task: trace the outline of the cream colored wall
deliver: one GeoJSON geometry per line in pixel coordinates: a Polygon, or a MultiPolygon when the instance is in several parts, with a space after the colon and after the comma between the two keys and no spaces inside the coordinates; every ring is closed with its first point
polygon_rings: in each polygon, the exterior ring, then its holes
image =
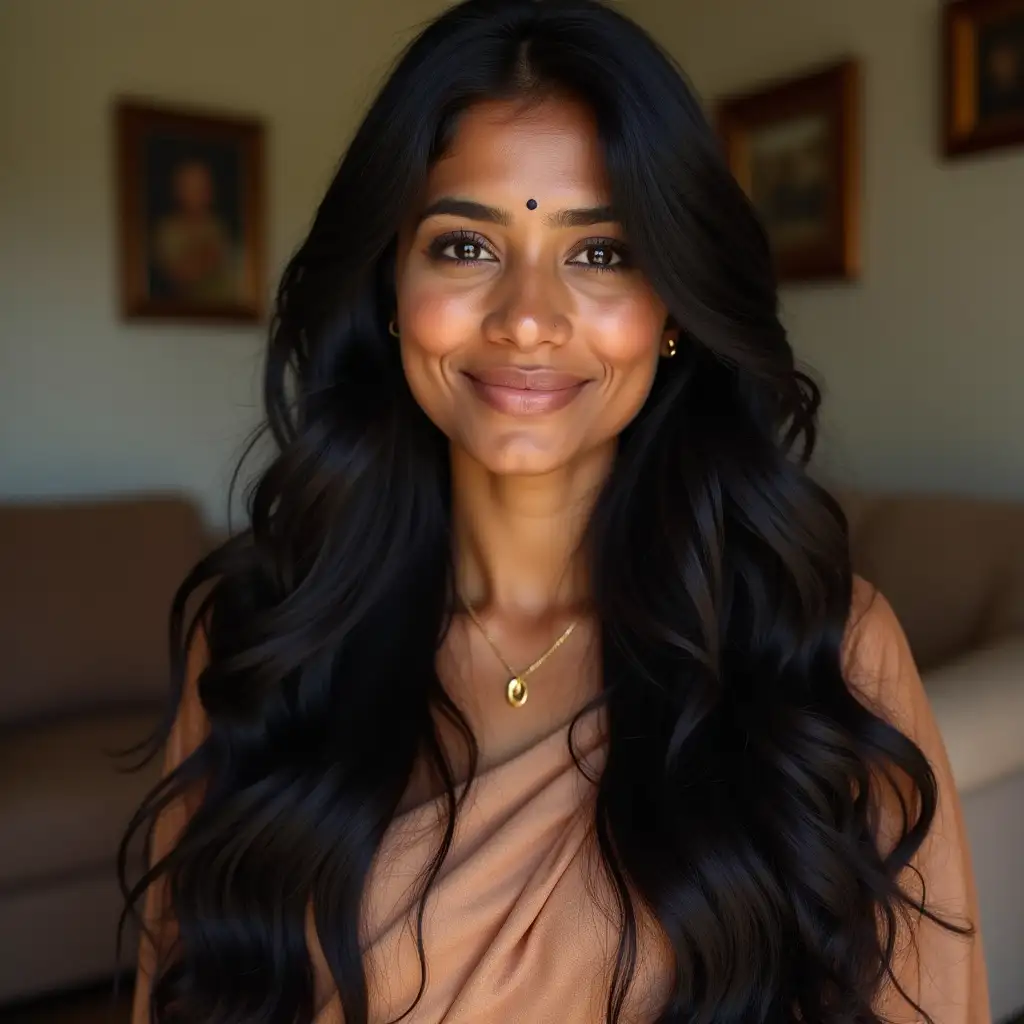
{"type": "Polygon", "coordinates": [[[869,486],[1024,495],[1024,149],[946,164],[937,155],[939,0],[637,0],[630,9],[671,49],[706,100],[849,53],[863,57],[866,83],[863,208],[864,274],[860,284],[785,288],[783,296],[784,317],[799,355],[823,375],[829,391],[826,407],[826,466],[840,480],[869,486]]]}
{"type": "Polygon", "coordinates": [[[270,263],[275,272],[299,240],[372,88],[413,25],[443,6],[438,0],[307,0],[285,3],[275,0],[3,0],[0,4],[0,497],[181,487],[199,497],[213,522],[223,522],[228,476],[246,435],[256,423],[262,329],[123,324],[117,314],[114,200],[110,105],[116,95],[127,93],[254,113],[267,119],[270,263]]]}

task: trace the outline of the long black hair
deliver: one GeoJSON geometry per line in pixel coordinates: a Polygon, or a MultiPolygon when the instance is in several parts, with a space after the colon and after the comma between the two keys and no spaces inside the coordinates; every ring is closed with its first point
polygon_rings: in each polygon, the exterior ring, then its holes
{"type": "Polygon", "coordinates": [[[891,971],[899,916],[911,904],[898,883],[933,819],[937,785],[920,749],[858,701],[843,676],[842,657],[853,587],[845,520],[837,503],[807,474],[820,392],[799,369],[777,314],[776,284],[767,237],[725,164],[701,108],[672,62],[636,24],[595,0],[468,0],[432,22],[406,50],[351,142],[306,239],[282,275],[266,361],[265,404],[276,455],[250,494],[250,527],[201,562],[182,585],[172,612],[175,704],[182,694],[185,650],[202,622],[210,653],[198,690],[210,727],[208,738],[146,799],[128,834],[147,829],[168,801],[202,779],[203,798],[176,847],[134,886],[126,886],[130,906],[158,879],[167,883],[180,940],[154,979],[151,1008],[156,1022],[307,1022],[315,1009],[303,918],[310,904],[347,1024],[368,1021],[368,989],[360,954],[359,912],[368,870],[421,755],[444,785],[448,823],[422,884],[428,890],[450,846],[458,804],[452,765],[434,726],[437,712],[454,722],[475,765],[473,733],[438,679],[434,661],[453,610],[448,447],[411,396],[388,324],[394,310],[395,235],[468,106],[486,99],[570,94],[594,111],[616,213],[647,276],[682,331],[680,355],[663,363],[644,408],[621,436],[615,463],[591,517],[586,544],[602,653],[609,753],[597,789],[594,829],[602,866],[618,898],[621,938],[608,990],[607,1021],[618,1022],[638,958],[638,908],[653,915],[675,954],[675,973],[659,1022],[877,1022],[872,1004],[891,971]],[[903,829],[884,851],[874,836],[882,779],[903,779],[903,829]]]}

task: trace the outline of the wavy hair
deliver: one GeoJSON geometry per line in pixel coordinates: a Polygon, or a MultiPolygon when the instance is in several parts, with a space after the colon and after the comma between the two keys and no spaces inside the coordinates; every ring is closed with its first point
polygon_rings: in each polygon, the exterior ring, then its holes
{"type": "Polygon", "coordinates": [[[313,981],[303,924],[310,905],[347,1024],[367,1024],[370,1002],[359,940],[360,905],[369,869],[420,755],[443,783],[446,827],[422,881],[419,911],[449,849],[459,808],[453,769],[435,728],[437,712],[456,724],[473,766],[477,743],[434,668],[453,610],[448,445],[410,394],[387,322],[394,308],[395,235],[468,106],[486,99],[570,94],[586,101],[596,117],[614,207],[643,270],[683,332],[681,353],[660,368],[646,404],[626,430],[587,529],[594,613],[600,629],[609,754],[597,788],[594,828],[602,867],[617,897],[620,939],[608,990],[606,1021],[618,1024],[638,962],[638,910],[651,913],[674,952],[675,972],[659,1023],[879,1022],[873,1003],[892,970],[900,914],[924,908],[901,890],[900,879],[934,819],[937,784],[920,749],[856,698],[843,675],[842,652],[853,587],[846,523],[838,503],[808,476],[820,392],[799,369],[777,314],[777,291],[768,241],[680,71],[641,28],[596,0],[470,0],[444,13],[408,46],[354,136],[304,241],[282,275],[266,360],[264,397],[275,456],[250,493],[250,527],[201,561],[181,586],[172,610],[173,706],[181,699],[186,651],[202,622],[210,654],[197,688],[211,728],[204,742],[147,796],[122,847],[121,877],[130,911],[157,880],[166,885],[179,936],[152,983],[154,1024],[307,1021],[313,1016],[313,981]],[[199,779],[203,797],[175,848],[130,886],[124,868],[128,840],[199,779]],[[901,831],[882,851],[874,834],[885,789],[903,806],[901,831]]]}

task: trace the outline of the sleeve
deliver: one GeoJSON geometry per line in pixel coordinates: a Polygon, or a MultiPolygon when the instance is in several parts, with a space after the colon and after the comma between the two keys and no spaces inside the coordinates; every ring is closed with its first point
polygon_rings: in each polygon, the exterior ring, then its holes
{"type": "MultiPolygon", "coordinates": [[[[903,630],[886,598],[859,579],[855,584],[854,605],[844,653],[844,672],[852,689],[866,705],[909,737],[922,751],[932,767],[938,786],[938,803],[934,825],[902,881],[906,889],[917,897],[924,891],[926,906],[946,919],[975,928],[972,936],[961,936],[915,914],[905,934],[899,936],[893,972],[901,987],[939,1024],[990,1024],[991,1019],[981,937],[978,928],[978,908],[969,849],[960,805],[946,751],[903,630]]],[[[896,1024],[920,1021],[920,1016],[891,984],[880,996],[879,1013],[896,1024]]],[[[880,843],[885,844],[886,823],[899,820],[896,806],[882,809],[880,843]]]]}
{"type": "MultiPolygon", "coordinates": [[[[173,944],[176,933],[174,923],[169,914],[165,879],[160,877],[146,891],[143,910],[144,929],[139,942],[138,963],[132,1010],[131,1024],[150,1024],[149,1005],[150,989],[158,958],[173,944]],[[147,930],[156,941],[157,948],[150,942],[147,930]]],[[[208,723],[198,695],[198,678],[208,658],[204,634],[199,629],[189,653],[181,702],[166,746],[163,765],[165,775],[177,766],[198,747],[208,732],[208,723]]],[[[202,794],[188,793],[171,803],[161,812],[154,826],[149,863],[154,864],[171,851],[202,794]]]]}

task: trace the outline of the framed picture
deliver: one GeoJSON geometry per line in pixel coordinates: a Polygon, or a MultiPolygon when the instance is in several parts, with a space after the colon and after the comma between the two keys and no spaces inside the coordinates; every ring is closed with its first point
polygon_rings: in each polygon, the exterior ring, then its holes
{"type": "Polygon", "coordinates": [[[945,63],[945,98],[943,114],[943,139],[946,156],[954,156],[1006,146],[1024,144],[1024,0],[957,0],[946,4],[943,20],[945,63]]]}
{"type": "Polygon", "coordinates": [[[775,251],[780,281],[855,279],[859,274],[860,124],[860,65],[852,60],[721,101],[718,111],[719,126],[730,168],[758,211],[775,251]]]}
{"type": "Polygon", "coordinates": [[[122,315],[129,319],[140,318],[251,322],[263,316],[265,223],[264,214],[263,127],[258,121],[121,101],[116,105],[116,131],[122,315]]]}

